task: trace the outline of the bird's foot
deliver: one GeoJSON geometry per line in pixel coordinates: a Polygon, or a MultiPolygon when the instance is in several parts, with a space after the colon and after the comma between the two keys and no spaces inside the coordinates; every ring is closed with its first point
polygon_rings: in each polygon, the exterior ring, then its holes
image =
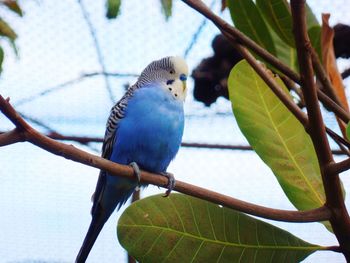
{"type": "Polygon", "coordinates": [[[160,174],[168,178],[168,182],[167,189],[168,189],[165,193],[163,197],[168,197],[173,189],[174,189],[176,182],[174,175],[171,173],[165,172],[163,172],[160,174]]]}
{"type": "Polygon", "coordinates": [[[138,184],[135,190],[139,190],[141,185],[140,181],[141,179],[141,172],[139,167],[137,163],[136,162],[132,162],[128,165],[131,166],[134,171],[134,175],[136,176],[138,184]]]}

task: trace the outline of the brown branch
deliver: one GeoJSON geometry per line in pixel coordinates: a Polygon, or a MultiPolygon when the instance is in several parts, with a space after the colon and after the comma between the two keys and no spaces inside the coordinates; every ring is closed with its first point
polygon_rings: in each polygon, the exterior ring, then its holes
{"type": "MultiPolygon", "coordinates": [[[[279,86],[269,75],[261,64],[257,62],[253,55],[242,45],[244,45],[254,51],[258,55],[263,58],[272,65],[277,68],[289,78],[298,83],[300,83],[300,76],[268,52],[238,30],[230,25],[225,21],[211,11],[202,1],[194,0],[182,0],[187,4],[202,14],[214,23],[227,38],[240,54],[244,57],[257,73],[266,83],[274,93],[304,126],[307,127],[308,123],[308,119],[306,115],[294,102],[279,86]]],[[[319,93],[323,103],[332,110],[344,120],[350,119],[350,117],[340,106],[335,103],[318,89],[317,92],[319,93]]],[[[336,142],[337,138],[335,138],[336,142]]]]}
{"type": "Polygon", "coordinates": [[[230,41],[241,44],[248,48],[272,65],[280,70],[284,74],[294,81],[300,84],[300,78],[297,73],[296,73],[285,64],[278,59],[241,32],[229,24],[224,20],[220,17],[213,13],[202,1],[196,0],[181,0],[185,3],[212,21],[225,36],[230,36],[230,41]]]}
{"type": "Polygon", "coordinates": [[[310,47],[311,58],[313,67],[315,70],[316,75],[319,81],[321,82],[325,92],[330,98],[332,100],[337,104],[344,110],[343,104],[341,103],[339,98],[336,93],[330,80],[327,73],[326,72],[323,67],[317,54],[317,53],[314,48],[310,47]]]}
{"type": "Polygon", "coordinates": [[[21,132],[20,132],[16,129],[12,129],[14,130],[4,133],[0,133],[0,147],[12,144],[19,142],[21,142],[25,141],[24,137],[23,137],[21,132]]]}
{"type": "MultiPolygon", "coordinates": [[[[231,43],[249,63],[251,55],[244,47],[248,48],[265,60],[267,62],[276,68],[290,79],[299,84],[300,84],[300,75],[294,71],[274,56],[241,32],[229,24],[210,10],[202,1],[196,0],[181,0],[185,3],[212,21],[231,43]]],[[[350,120],[350,114],[344,114],[344,110],[336,103],[330,101],[333,100],[325,94],[319,95],[322,102],[325,106],[331,110],[339,117],[344,120],[350,120]]],[[[283,95],[276,93],[276,91],[279,92],[275,84],[267,83],[272,90],[302,123],[307,120],[298,110],[292,106],[289,98],[282,99],[283,95]]],[[[318,71],[320,80],[322,80],[322,84],[326,85],[326,89],[331,85],[327,78],[322,77],[324,76],[321,71],[318,71]]],[[[321,93],[321,90],[317,89],[317,94],[321,93]]],[[[319,65],[316,61],[314,65],[318,66],[319,65]]],[[[264,79],[258,72],[257,73],[264,79]]],[[[255,69],[253,65],[251,66],[255,69]]]]}
{"type": "Polygon", "coordinates": [[[346,259],[350,262],[350,219],[345,206],[339,175],[334,173],[331,177],[327,172],[327,168],[334,162],[329,144],[327,139],[326,132],[318,102],[317,91],[314,79],[314,75],[312,63],[312,47],[307,33],[305,3],[305,0],[291,0],[291,8],[293,20],[293,29],[295,40],[301,77],[301,85],[309,118],[309,130],[317,155],[320,167],[326,198],[326,205],[331,209],[332,215],[330,222],[346,259]]]}
{"type": "MultiPolygon", "coordinates": [[[[253,151],[252,147],[249,145],[240,145],[218,144],[201,143],[189,142],[183,142],[180,147],[191,148],[207,149],[230,150],[253,151]]],[[[57,140],[78,142],[84,145],[92,142],[99,143],[103,143],[103,138],[96,137],[76,136],[65,135],[53,133],[49,133],[49,134],[44,135],[50,138],[57,140]]],[[[341,150],[336,149],[332,149],[332,154],[337,155],[346,155],[350,156],[350,152],[346,149],[342,147],[341,150]]],[[[8,140],[1,137],[9,135],[4,135],[8,132],[0,132],[0,143],[8,140]]],[[[0,147],[12,143],[10,142],[3,145],[0,144],[0,147]]],[[[14,139],[14,142],[17,142],[21,140],[14,139]]],[[[339,144],[340,148],[342,145],[340,142],[339,144]]]]}
{"type": "Polygon", "coordinates": [[[325,106],[333,111],[337,117],[338,117],[346,123],[348,123],[350,120],[350,114],[344,108],[340,106],[333,100],[328,96],[320,90],[318,88],[317,93],[319,99],[325,106]]]}
{"type": "MultiPolygon", "coordinates": [[[[123,177],[133,179],[134,175],[132,167],[118,164],[100,157],[85,152],[71,145],[64,144],[47,137],[38,132],[30,126],[22,119],[8,102],[0,96],[0,109],[11,121],[15,123],[18,131],[21,131],[27,141],[49,152],[86,165],[107,171],[109,174],[123,177]]],[[[329,209],[325,206],[316,209],[305,211],[292,211],[269,208],[249,203],[196,186],[183,182],[177,181],[174,190],[186,194],[206,200],[220,205],[253,215],[274,220],[290,222],[311,222],[328,220],[330,216],[329,209]]],[[[168,183],[166,177],[144,171],[141,171],[141,183],[151,184],[166,188],[168,183]]]]}
{"type": "Polygon", "coordinates": [[[342,161],[335,163],[331,163],[327,168],[327,172],[329,172],[331,174],[337,174],[341,173],[350,169],[350,158],[349,158],[342,161]]]}

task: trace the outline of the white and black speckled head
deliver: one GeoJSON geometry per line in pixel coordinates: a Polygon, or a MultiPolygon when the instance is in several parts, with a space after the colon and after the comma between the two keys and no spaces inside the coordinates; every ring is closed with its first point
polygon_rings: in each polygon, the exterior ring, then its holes
{"type": "Polygon", "coordinates": [[[136,85],[140,87],[148,84],[155,83],[159,84],[163,89],[172,94],[173,97],[178,100],[183,101],[185,100],[187,91],[186,84],[188,73],[188,67],[184,59],[175,55],[170,57],[166,57],[159,60],[154,61],[147,66],[143,71],[136,84],[136,85]]]}

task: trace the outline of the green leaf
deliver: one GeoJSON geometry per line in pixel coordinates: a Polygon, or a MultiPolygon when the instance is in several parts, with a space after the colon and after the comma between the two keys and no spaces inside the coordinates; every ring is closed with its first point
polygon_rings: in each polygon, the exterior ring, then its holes
{"type": "Polygon", "coordinates": [[[259,9],[264,17],[276,34],[286,43],[291,47],[295,47],[295,43],[293,34],[292,29],[292,19],[289,5],[286,0],[256,0],[256,4],[259,9]]]}
{"type": "Polygon", "coordinates": [[[8,38],[13,41],[17,38],[17,34],[14,31],[4,20],[0,18],[0,36],[3,36],[8,38]]]}
{"type": "Polygon", "coordinates": [[[320,26],[314,26],[310,28],[309,27],[308,33],[312,46],[314,47],[319,57],[320,61],[322,61],[322,55],[321,38],[321,30],[322,30],[320,26]]]}
{"type": "Polygon", "coordinates": [[[227,2],[231,15],[234,24],[236,28],[237,28],[272,54],[276,56],[276,50],[269,30],[265,22],[258,9],[252,0],[228,0],[227,2]]]}
{"type": "Polygon", "coordinates": [[[2,65],[4,58],[4,52],[1,46],[0,47],[0,75],[2,71],[2,65]]]}
{"type": "MultiPolygon", "coordinates": [[[[297,58],[296,49],[287,44],[272,30],[271,31],[271,35],[273,39],[276,49],[277,57],[278,58],[292,69],[295,71],[298,71],[297,62],[297,58]]],[[[280,72],[275,68],[271,67],[275,72],[280,72]]]]}
{"type": "Polygon", "coordinates": [[[16,0],[7,0],[0,2],[0,3],[4,5],[12,11],[16,13],[17,14],[22,17],[23,16],[23,12],[21,8],[16,0]]]}
{"type": "Polygon", "coordinates": [[[117,230],[118,238],[122,246],[139,262],[210,262],[234,262],[299,262],[315,251],[325,248],[310,244],[279,228],[231,209],[221,207],[207,201],[181,194],[172,194],[167,199],[160,195],[152,196],[141,200],[134,203],[127,208],[119,219],[117,230]]]}
{"type": "MultiPolygon", "coordinates": [[[[286,195],[295,207],[300,210],[305,210],[319,207],[324,205],[325,201],[325,196],[317,158],[311,139],[301,124],[268,87],[265,83],[255,72],[246,61],[242,61],[235,66],[231,72],[228,80],[229,96],[232,103],[233,113],[242,132],[250,144],[259,156],[272,170],[286,195]]],[[[282,81],[276,76],[272,76],[286,92],[288,92],[282,81]]],[[[327,221],[326,227],[331,228],[327,221]]]]}
{"type": "Polygon", "coordinates": [[[172,0],[162,0],[160,1],[161,3],[161,8],[162,12],[164,15],[166,20],[168,20],[172,14],[172,0]]]}
{"type": "Polygon", "coordinates": [[[120,11],[121,4],[121,0],[107,0],[106,7],[107,5],[107,10],[106,17],[109,19],[113,19],[117,17],[119,15],[120,11]]]}

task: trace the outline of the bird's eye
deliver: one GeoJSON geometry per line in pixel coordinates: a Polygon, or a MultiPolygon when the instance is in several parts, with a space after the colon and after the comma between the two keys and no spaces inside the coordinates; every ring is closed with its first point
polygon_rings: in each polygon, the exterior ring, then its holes
{"type": "Polygon", "coordinates": [[[172,69],[168,72],[170,72],[170,74],[174,74],[175,72],[176,71],[172,69]]]}
{"type": "Polygon", "coordinates": [[[177,97],[179,95],[175,93],[175,97],[177,97]]]}
{"type": "Polygon", "coordinates": [[[168,88],[170,92],[171,90],[172,92],[172,88],[168,88]]]}
{"type": "Polygon", "coordinates": [[[168,85],[170,85],[175,81],[173,80],[169,80],[165,83],[168,85]]]}

